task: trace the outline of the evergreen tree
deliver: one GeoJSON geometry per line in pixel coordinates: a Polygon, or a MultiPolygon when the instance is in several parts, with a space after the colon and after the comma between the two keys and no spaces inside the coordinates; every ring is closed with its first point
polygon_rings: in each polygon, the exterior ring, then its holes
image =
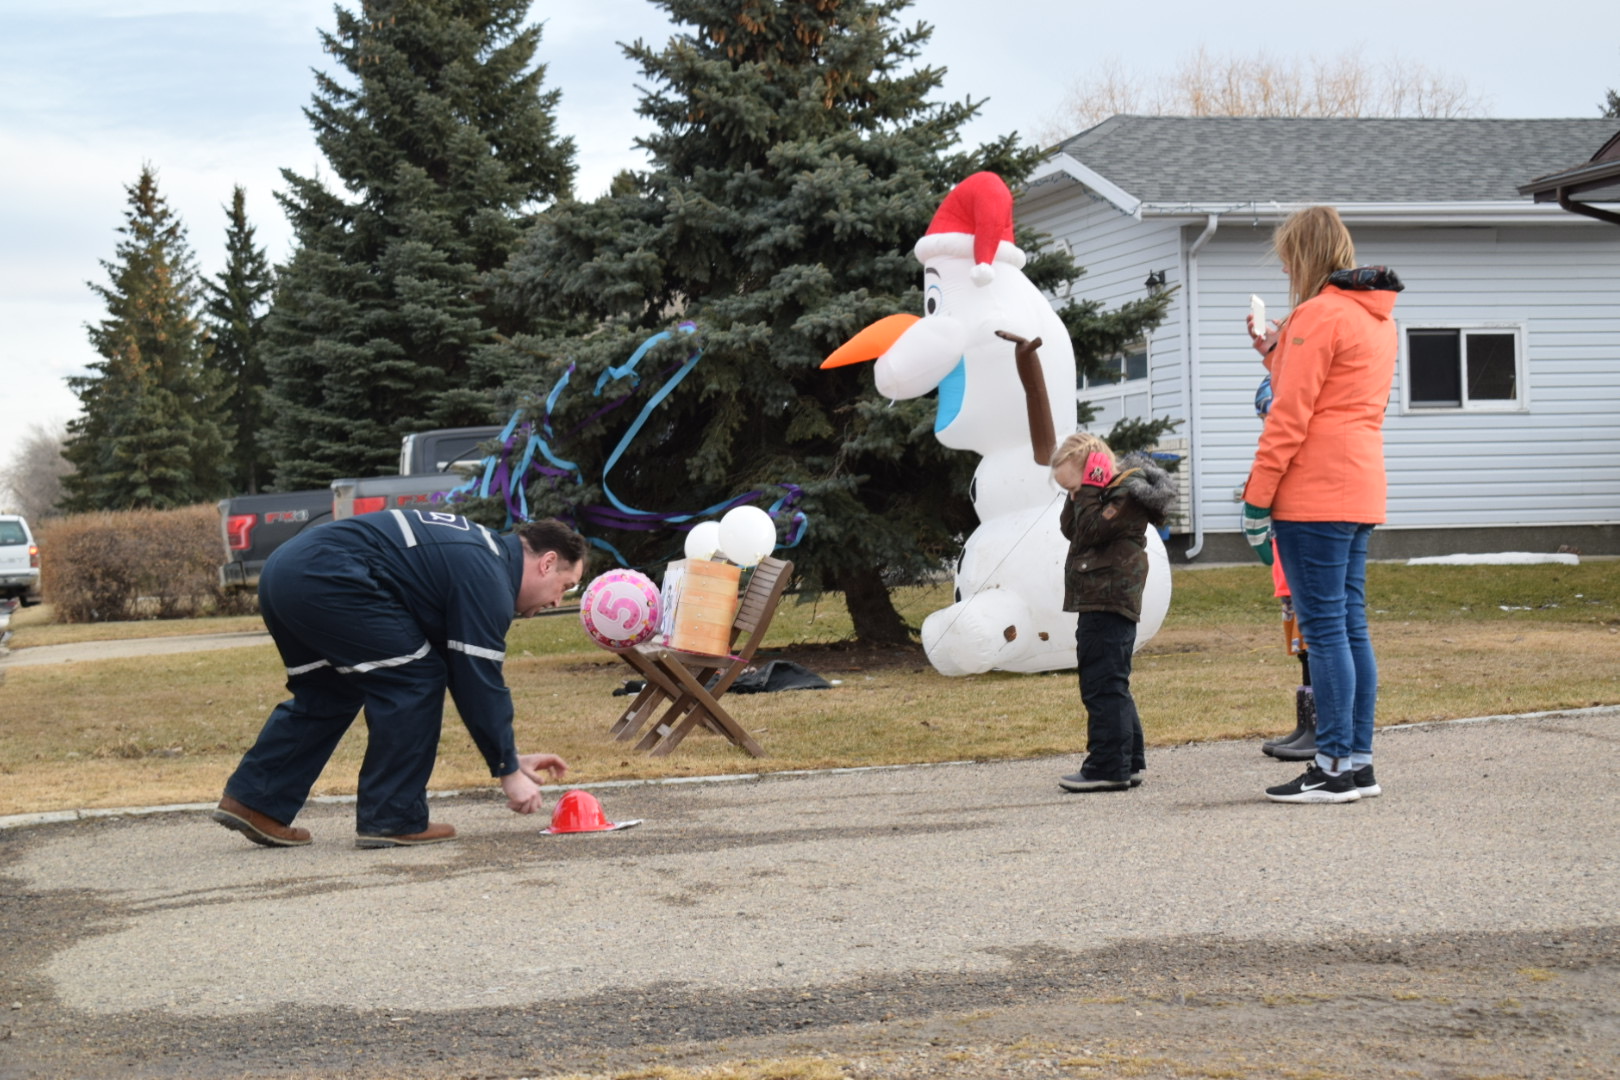
{"type": "Polygon", "coordinates": [[[1620,118],[1620,92],[1612,89],[1607,92],[1603,115],[1606,118],[1620,118]]]}
{"type": "MultiPolygon", "coordinates": [[[[1099,301],[1072,301],[1058,311],[1069,332],[1074,349],[1078,374],[1093,384],[1124,378],[1115,360],[1130,344],[1141,339],[1145,331],[1156,328],[1162,321],[1177,287],[1155,288],[1147,296],[1127,303],[1112,311],[1105,311],[1099,301]]],[[[1182,421],[1161,417],[1138,420],[1127,417],[1116,422],[1105,437],[1109,447],[1118,455],[1139,450],[1151,450],[1163,436],[1173,431],[1182,421]]],[[[1077,420],[1082,428],[1095,419],[1096,408],[1087,400],[1078,405],[1077,420]]],[[[1171,461],[1167,467],[1173,472],[1180,463],[1171,461]]]]}
{"type": "Polygon", "coordinates": [[[544,66],[532,65],[541,28],[523,25],[529,0],[363,0],[359,14],[338,8],[336,33],[321,33],[325,48],[351,77],[347,84],[321,73],[308,116],[339,187],[284,170],[288,190],[279,196],[294,228],[297,248],[278,273],[266,351],[274,419],[269,435],[279,489],[321,485],[338,476],[386,472],[397,459],[400,434],[421,428],[487,422],[490,399],[468,364],[473,350],[496,330],[481,283],[484,273],[504,263],[536,205],[567,191],[574,171],[572,142],[553,133],[557,92],[541,93],[544,66]]]}
{"type": "MultiPolygon", "coordinates": [[[[844,591],[862,641],[892,644],[910,639],[887,587],[923,579],[953,557],[976,522],[967,491],[977,456],[944,449],[932,435],[933,401],[888,402],[865,379],[841,378],[817,368],[849,334],[884,314],[922,311],[919,268],[909,253],[952,184],[978,169],[992,169],[1014,184],[1037,160],[1011,136],[968,151],[952,151],[978,103],[932,103],[944,71],[914,64],[932,33],[924,23],[903,29],[896,20],[910,0],[654,0],[689,29],[658,51],[639,41],[627,49],[651,84],[638,109],[656,128],[641,144],[651,156],[650,172],[619,176],[609,194],[591,203],[562,203],[545,214],[503,277],[503,296],[531,319],[531,330],[487,358],[505,364],[510,385],[528,381],[533,416],[572,362],[571,385],[587,389],[557,397],[551,419],[559,456],[579,466],[584,483],[543,481],[528,491],[533,513],[570,513],[614,494],[636,509],[693,512],[753,489],[779,494],[785,481],[802,486],[812,524],[805,544],[791,553],[806,587],[844,591]],[[657,373],[699,346],[704,355],[604,479],[600,470],[637,408],[600,413],[605,401],[588,393],[601,373],[623,362],[639,343],[682,318],[697,323],[696,336],[676,334],[641,362],[637,404],[661,386],[657,373]]],[[[681,553],[680,534],[664,530],[605,535],[633,563],[652,567],[681,553]]],[[[1037,285],[1050,288],[1078,272],[1065,255],[1035,255],[1025,271],[1037,285]]]]}
{"type": "Polygon", "coordinates": [[[257,492],[272,474],[270,457],[263,438],[267,380],[263,358],[264,318],[273,282],[265,252],[254,244],[254,230],[246,218],[244,188],[236,186],[227,212],[226,267],[215,280],[204,283],[208,298],[205,310],[212,337],[214,368],[220,372],[228,389],[228,409],[236,433],[231,455],[231,484],[235,491],[257,492]]]}
{"type": "Polygon", "coordinates": [[[76,470],[63,478],[66,509],[80,511],[181,507],[220,497],[228,491],[228,445],[231,433],[220,377],[207,366],[209,352],[198,317],[199,289],[183,226],[157,191],[155,171],[148,165],[128,191],[129,207],[114,261],[102,261],[110,283],[88,285],[106,304],[109,316],[88,329],[90,340],[102,359],[89,365],[93,374],[68,378],[69,386],[80,398],[82,413],[68,423],[68,440],[62,452],[76,470]]]}

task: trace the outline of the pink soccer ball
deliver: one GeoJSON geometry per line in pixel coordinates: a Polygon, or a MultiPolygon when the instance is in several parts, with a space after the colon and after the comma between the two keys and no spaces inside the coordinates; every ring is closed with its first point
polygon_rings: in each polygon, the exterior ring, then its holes
{"type": "Polygon", "coordinates": [[[585,632],[597,645],[613,651],[624,651],[648,640],[655,634],[659,623],[660,591],[650,578],[634,570],[615,569],[598,576],[586,588],[581,598],[580,615],[585,632]]]}

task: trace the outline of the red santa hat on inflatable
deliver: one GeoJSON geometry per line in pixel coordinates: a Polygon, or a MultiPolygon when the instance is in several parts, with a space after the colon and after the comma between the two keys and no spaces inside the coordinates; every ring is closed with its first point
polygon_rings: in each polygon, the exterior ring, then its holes
{"type": "Polygon", "coordinates": [[[1026,256],[1013,242],[1013,197],[1005,183],[996,173],[980,172],[971,175],[955,186],[944,198],[925,235],[914,248],[914,255],[922,262],[941,256],[969,257],[974,263],[970,276],[976,285],[988,285],[994,278],[993,263],[1001,262],[1020,270],[1025,263],[1026,256]]]}

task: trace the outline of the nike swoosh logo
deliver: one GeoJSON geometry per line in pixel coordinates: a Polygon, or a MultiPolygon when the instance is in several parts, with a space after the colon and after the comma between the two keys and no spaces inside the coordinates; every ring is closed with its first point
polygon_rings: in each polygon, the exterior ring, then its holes
{"type": "Polygon", "coordinates": [[[1301,792],[1315,790],[1326,786],[1325,782],[1310,784],[1301,784],[1301,792]]]}

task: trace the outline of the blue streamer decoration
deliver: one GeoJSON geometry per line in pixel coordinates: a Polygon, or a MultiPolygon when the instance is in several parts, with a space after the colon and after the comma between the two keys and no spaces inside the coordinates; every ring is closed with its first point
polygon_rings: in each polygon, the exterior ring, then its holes
{"type": "MultiPolygon", "coordinates": [[[[460,501],[476,490],[481,497],[500,496],[507,508],[506,530],[529,519],[526,488],[531,473],[547,477],[555,484],[567,478],[583,486],[585,477],[578,464],[560,457],[551,445],[557,438],[551,422],[555,408],[577,368],[572,362],[546,396],[544,414],[538,422],[524,422],[524,409],[516,409],[500,434],[501,451],[482,460],[482,476],[472,478],[452,493],[460,501]],[[515,465],[511,462],[520,440],[523,448],[515,465]],[[537,454],[551,464],[543,467],[535,459],[537,454]]],[[[694,349],[686,360],[666,370],[667,380],[645,403],[602,467],[601,487],[611,506],[580,505],[565,516],[580,533],[591,527],[625,531],[688,530],[700,521],[765,498],[765,490],[748,491],[693,513],[644,511],[627,506],[611,490],[606,479],[656,409],[701,360],[703,349],[694,349]]],[[[609,384],[629,377],[631,390],[595,413],[586,424],[624,405],[642,380],[636,366],[658,343],[672,339],[674,332],[665,330],[644,341],[622,365],[608,368],[598,377],[593,394],[599,397],[609,384]]],[[[786,536],[778,545],[779,549],[798,547],[808,530],[808,517],[796,507],[804,493],[796,484],[784,483],[784,492],[766,511],[776,521],[786,523],[786,536]]],[[[610,554],[622,567],[631,565],[612,543],[587,533],[588,543],[610,554]]],[[[697,332],[695,323],[682,322],[676,331],[689,335],[697,332]]]]}

